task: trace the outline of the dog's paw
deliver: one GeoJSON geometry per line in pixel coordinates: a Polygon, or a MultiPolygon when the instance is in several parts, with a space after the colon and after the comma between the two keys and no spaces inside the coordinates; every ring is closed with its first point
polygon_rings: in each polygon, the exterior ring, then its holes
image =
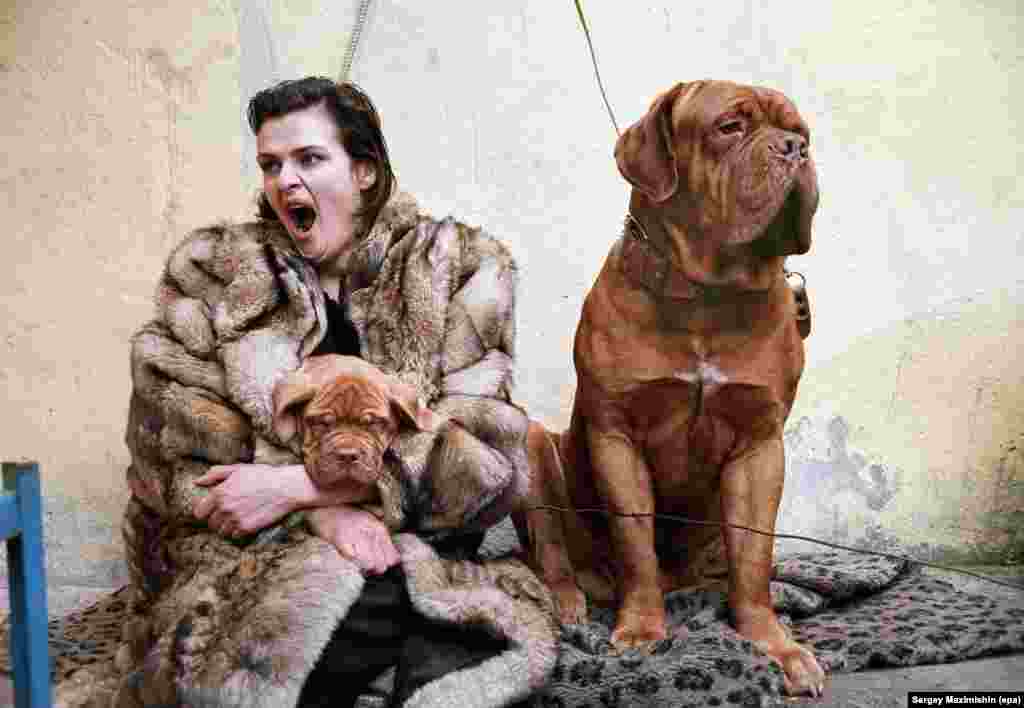
{"type": "Polygon", "coordinates": [[[611,643],[619,651],[634,649],[649,650],[658,642],[664,640],[667,636],[664,611],[640,612],[636,611],[628,612],[620,610],[615,628],[611,636],[611,643]]]}
{"type": "Polygon", "coordinates": [[[588,613],[587,600],[585,595],[576,584],[572,582],[552,586],[551,590],[554,597],[559,620],[562,625],[579,624],[586,620],[588,613]]]}
{"type": "Polygon", "coordinates": [[[795,696],[807,694],[817,697],[822,695],[824,687],[825,673],[812,652],[788,637],[783,643],[756,642],[758,646],[784,670],[784,687],[788,695],[795,696]]]}
{"type": "Polygon", "coordinates": [[[770,609],[749,610],[737,613],[746,621],[737,621],[737,629],[740,634],[751,640],[776,663],[781,667],[784,673],[784,687],[787,693],[792,696],[807,694],[818,697],[823,693],[825,674],[812,652],[795,641],[791,637],[775,615],[770,609]]]}

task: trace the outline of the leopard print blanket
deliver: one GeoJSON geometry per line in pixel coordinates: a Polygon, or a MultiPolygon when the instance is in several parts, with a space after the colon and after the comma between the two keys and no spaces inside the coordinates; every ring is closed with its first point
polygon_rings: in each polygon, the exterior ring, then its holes
{"type": "MultiPolygon", "coordinates": [[[[1024,651],[1024,591],[1010,599],[959,591],[950,583],[928,575],[906,562],[845,552],[792,555],[777,562],[771,589],[777,610],[798,640],[813,648],[827,672],[850,672],[864,669],[955,662],[999,653],[1024,651]]],[[[587,623],[563,628],[558,661],[550,683],[532,702],[538,708],[677,706],[681,708],[719,705],[782,706],[782,677],[777,667],[728,625],[725,594],[708,590],[671,592],[666,599],[671,635],[648,652],[614,653],[610,642],[613,612],[595,607],[587,623]]],[[[128,604],[124,588],[87,607],[48,623],[55,679],[63,681],[79,669],[109,661],[117,649],[128,604]]],[[[8,672],[6,635],[0,643],[0,667],[8,672]]]]}
{"type": "MultiPolygon", "coordinates": [[[[1014,601],[958,591],[951,583],[929,576],[908,562],[844,552],[793,555],[777,563],[771,588],[776,609],[797,640],[812,648],[826,672],[847,672],[880,667],[898,667],[960,661],[1003,652],[1024,651],[1024,589],[1014,601]]],[[[533,702],[541,708],[571,708],[589,706],[632,708],[672,706],[678,708],[737,705],[751,708],[782,705],[782,671],[749,641],[739,636],[728,624],[726,598],[723,592],[697,590],[672,592],[666,597],[670,636],[645,654],[638,651],[615,654],[609,641],[615,616],[608,610],[593,610],[587,623],[563,628],[557,667],[547,687],[533,702]]]]}

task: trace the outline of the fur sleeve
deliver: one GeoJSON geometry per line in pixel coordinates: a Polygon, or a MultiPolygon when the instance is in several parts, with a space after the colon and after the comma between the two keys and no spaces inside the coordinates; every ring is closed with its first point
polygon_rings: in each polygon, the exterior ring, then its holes
{"type": "Polygon", "coordinates": [[[259,223],[202,228],[187,236],[171,253],[156,289],[154,319],[133,336],[131,351],[132,388],[125,440],[132,459],[126,476],[136,504],[130,505],[123,526],[129,562],[133,572],[160,566],[145,556],[158,547],[152,536],[168,524],[187,524],[193,520],[195,504],[207,491],[192,483],[213,465],[253,462],[283,463],[286,451],[271,442],[271,390],[277,378],[296,367],[316,320],[310,298],[302,286],[302,272],[286,263],[283,256],[268,244],[271,237],[259,223]]]}
{"type": "Polygon", "coordinates": [[[403,467],[403,509],[392,509],[402,515],[402,525],[429,537],[481,530],[501,520],[528,489],[528,468],[525,451],[525,439],[528,422],[524,411],[509,402],[514,362],[516,265],[502,245],[485,233],[456,224],[462,255],[462,272],[447,307],[441,356],[441,374],[431,408],[448,421],[438,433],[405,433],[393,447],[403,467]]]}

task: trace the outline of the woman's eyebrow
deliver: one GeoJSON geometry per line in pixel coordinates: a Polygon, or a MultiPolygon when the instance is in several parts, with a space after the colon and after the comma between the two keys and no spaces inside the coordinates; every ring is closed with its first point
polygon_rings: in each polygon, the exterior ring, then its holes
{"type": "MultiPolygon", "coordinates": [[[[310,144],[289,149],[282,152],[286,153],[296,154],[313,150],[327,150],[326,146],[318,144],[310,144]]],[[[271,151],[261,151],[256,154],[256,159],[265,158],[271,158],[275,159],[283,153],[271,151]]]]}

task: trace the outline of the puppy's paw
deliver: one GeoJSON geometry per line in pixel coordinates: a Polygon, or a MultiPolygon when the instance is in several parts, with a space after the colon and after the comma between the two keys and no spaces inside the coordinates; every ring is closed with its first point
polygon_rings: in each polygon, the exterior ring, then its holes
{"type": "Polygon", "coordinates": [[[574,582],[566,582],[551,586],[551,590],[554,597],[560,623],[563,625],[584,623],[588,614],[587,600],[585,595],[574,582]]]}

